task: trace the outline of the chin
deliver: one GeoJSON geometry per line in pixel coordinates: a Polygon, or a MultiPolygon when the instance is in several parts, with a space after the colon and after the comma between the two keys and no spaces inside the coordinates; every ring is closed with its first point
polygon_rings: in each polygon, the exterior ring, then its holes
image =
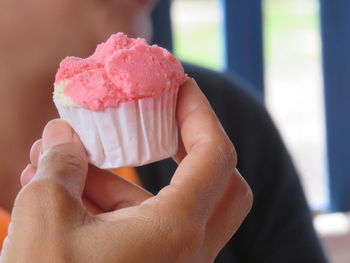
{"type": "Polygon", "coordinates": [[[150,42],[152,39],[153,31],[151,19],[148,17],[145,19],[140,20],[142,21],[137,21],[135,26],[134,37],[140,37],[146,39],[150,44],[150,42]]]}

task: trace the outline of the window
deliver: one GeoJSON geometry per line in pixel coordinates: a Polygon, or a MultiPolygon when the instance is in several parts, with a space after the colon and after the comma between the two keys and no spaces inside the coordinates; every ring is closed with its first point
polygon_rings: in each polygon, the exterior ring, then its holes
{"type": "Polygon", "coordinates": [[[219,70],[223,68],[222,50],[220,25],[221,27],[221,11],[219,1],[213,0],[174,0],[172,6],[172,16],[174,35],[174,50],[176,55],[185,61],[201,65],[208,68],[219,70]]]}
{"type": "MultiPolygon", "coordinates": [[[[312,207],[316,209],[321,209],[325,207],[327,199],[325,179],[325,144],[323,102],[323,93],[321,73],[320,43],[318,7],[317,0],[264,0],[264,25],[265,87],[265,102],[283,137],[299,171],[307,197],[312,207]]],[[[177,56],[183,60],[221,71],[223,67],[221,35],[222,14],[219,0],[173,0],[172,14],[174,33],[174,50],[177,56]]]]}
{"type": "Polygon", "coordinates": [[[300,173],[305,191],[309,201],[315,209],[324,208],[327,200],[325,177],[326,170],[325,149],[324,112],[321,58],[321,49],[319,27],[319,8],[317,0],[296,0],[290,1],[282,0],[265,0],[264,5],[265,66],[265,75],[266,87],[265,92],[266,104],[284,139],[300,173]]]}

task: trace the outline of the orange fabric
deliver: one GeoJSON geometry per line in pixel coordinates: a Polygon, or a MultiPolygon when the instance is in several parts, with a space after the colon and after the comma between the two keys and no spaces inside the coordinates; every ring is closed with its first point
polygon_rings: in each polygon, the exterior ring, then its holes
{"type": "Polygon", "coordinates": [[[127,180],[131,182],[141,186],[142,184],[140,178],[138,177],[136,169],[132,168],[118,168],[120,169],[115,169],[111,170],[112,172],[117,174],[127,180]]]}
{"type": "Polygon", "coordinates": [[[10,222],[10,217],[8,213],[4,210],[0,208],[0,251],[2,247],[2,244],[4,240],[7,235],[7,232],[8,226],[10,222]]]}

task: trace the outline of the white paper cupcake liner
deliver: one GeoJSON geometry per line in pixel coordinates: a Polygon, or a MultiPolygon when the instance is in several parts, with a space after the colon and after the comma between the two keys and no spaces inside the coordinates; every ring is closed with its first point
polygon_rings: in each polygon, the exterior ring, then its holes
{"type": "Polygon", "coordinates": [[[177,127],[175,117],[176,105],[178,89],[171,89],[159,98],[146,98],[128,102],[122,103],[116,108],[108,108],[103,111],[94,111],[87,109],[78,107],[61,105],[58,100],[54,99],[55,104],[58,110],[60,117],[70,123],[73,128],[79,136],[89,155],[89,162],[98,167],[105,169],[124,167],[134,167],[143,165],[170,157],[176,153],[178,146],[178,142],[177,127]]]}

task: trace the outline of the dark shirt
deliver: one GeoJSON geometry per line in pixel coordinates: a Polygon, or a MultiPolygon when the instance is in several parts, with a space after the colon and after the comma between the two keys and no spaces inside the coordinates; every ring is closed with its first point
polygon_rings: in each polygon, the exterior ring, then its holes
{"type": "MultiPolygon", "coordinates": [[[[254,94],[243,88],[246,84],[234,77],[190,65],[185,65],[185,70],[187,74],[195,79],[210,102],[226,131],[236,148],[238,156],[238,169],[251,187],[254,195],[254,203],[251,211],[238,231],[221,252],[215,262],[220,263],[241,263],[245,262],[274,263],[322,263],[326,261],[313,227],[310,212],[303,193],[296,170],[277,131],[265,109],[254,94]]],[[[145,186],[148,190],[155,194],[163,187],[168,184],[176,168],[175,162],[170,159],[138,168],[138,171],[145,186]]]]}

